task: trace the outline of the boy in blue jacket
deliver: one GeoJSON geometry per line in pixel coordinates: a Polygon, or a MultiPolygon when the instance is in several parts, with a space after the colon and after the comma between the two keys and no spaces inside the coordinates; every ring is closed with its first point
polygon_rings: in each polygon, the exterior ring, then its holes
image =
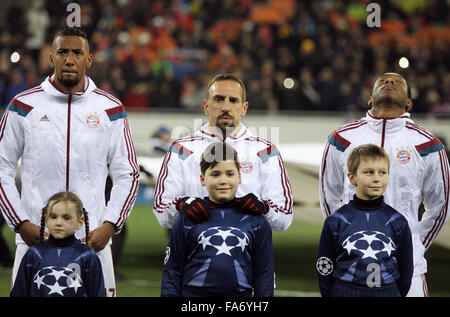
{"type": "Polygon", "coordinates": [[[208,200],[210,213],[205,213],[208,221],[197,223],[195,218],[204,206],[196,203],[196,198],[184,197],[177,202],[177,209],[181,211],[173,226],[164,264],[161,292],[161,296],[193,297],[216,296],[249,296],[268,297],[273,296],[274,286],[274,266],[271,228],[263,214],[269,209],[264,202],[249,194],[241,198],[235,198],[235,194],[241,181],[238,157],[235,149],[219,141],[207,147],[201,158],[201,185],[206,186],[209,196],[204,200],[208,200]]]}
{"type": "Polygon", "coordinates": [[[373,144],[367,144],[356,147],[351,153],[348,159],[348,176],[350,181],[356,188],[356,193],[351,201],[339,209],[325,220],[320,240],[318,259],[316,265],[318,273],[320,291],[323,297],[395,297],[406,296],[410,287],[413,270],[413,250],[411,232],[406,218],[383,201],[383,195],[388,184],[389,166],[389,158],[383,149],[373,144]]]}

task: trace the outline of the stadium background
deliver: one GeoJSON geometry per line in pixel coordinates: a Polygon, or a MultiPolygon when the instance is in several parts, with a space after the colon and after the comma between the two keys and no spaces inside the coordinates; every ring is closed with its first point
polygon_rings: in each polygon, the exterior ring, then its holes
{"type": "MultiPolygon", "coordinates": [[[[128,111],[140,164],[153,175],[153,179],[144,174],[136,206],[127,224],[127,235],[123,254],[117,264],[119,296],[158,296],[167,233],[157,223],[151,210],[152,184],[159,170],[161,158],[151,154],[150,137],[162,124],[172,131],[172,138],[192,131],[206,120],[201,108],[207,80],[219,72],[235,72],[244,79],[248,91],[249,111],[243,122],[257,133],[275,141],[286,163],[295,198],[295,216],[293,224],[285,233],[274,233],[277,280],[276,296],[318,296],[314,265],[318,240],[323,219],[318,206],[317,172],[323,146],[327,136],[333,129],[349,121],[363,116],[375,75],[394,70],[404,75],[411,88],[414,105],[412,111],[413,119],[446,141],[450,140],[449,9],[447,0],[378,1],[381,7],[381,28],[369,28],[366,23],[368,1],[218,0],[168,1],[112,0],[84,1],[7,1],[0,2],[0,104],[3,109],[14,95],[38,84],[51,72],[47,58],[55,29],[66,24],[66,6],[72,2],[81,4],[82,26],[88,31],[95,64],[88,72],[98,86],[121,99],[128,111]],[[409,65],[400,67],[399,60],[406,57],[409,65]]],[[[449,296],[450,231],[448,223],[427,254],[429,264],[429,289],[432,296],[449,296]]],[[[8,296],[9,268],[0,268],[0,296],[8,296]]],[[[13,249],[13,234],[4,226],[1,230],[13,249]]]]}

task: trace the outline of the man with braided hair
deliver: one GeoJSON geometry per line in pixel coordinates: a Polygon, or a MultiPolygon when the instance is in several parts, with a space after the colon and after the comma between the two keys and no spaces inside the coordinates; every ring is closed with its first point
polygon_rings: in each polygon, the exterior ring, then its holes
{"type": "Polygon", "coordinates": [[[241,79],[232,74],[222,74],[214,77],[209,83],[207,96],[203,101],[203,108],[205,113],[209,118],[209,122],[202,126],[199,130],[192,134],[174,141],[165,156],[158,178],[154,196],[154,206],[153,211],[160,224],[164,227],[171,228],[176,216],[179,212],[189,215],[197,223],[209,219],[209,204],[202,198],[208,195],[199,178],[200,172],[199,166],[201,155],[209,144],[220,141],[232,146],[238,152],[242,177],[242,182],[238,189],[236,196],[240,198],[242,203],[242,211],[258,214],[263,213],[274,231],[284,231],[290,226],[293,215],[292,206],[293,202],[291,186],[279,151],[275,145],[264,139],[253,135],[241,121],[241,117],[245,116],[249,105],[246,99],[245,86],[241,79]]]}

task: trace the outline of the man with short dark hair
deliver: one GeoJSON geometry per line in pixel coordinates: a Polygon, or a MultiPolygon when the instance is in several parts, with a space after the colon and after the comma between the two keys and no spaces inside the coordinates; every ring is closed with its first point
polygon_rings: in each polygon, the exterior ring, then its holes
{"type": "Polygon", "coordinates": [[[449,183],[450,179],[448,161],[443,143],[428,131],[413,122],[407,111],[412,105],[406,80],[398,73],[385,73],[376,80],[368,104],[371,108],[367,113],[366,117],[348,124],[333,131],[330,135],[324,150],[320,173],[319,191],[322,212],[325,218],[352,199],[355,192],[347,177],[347,158],[354,148],[362,144],[373,143],[383,148],[389,156],[391,164],[388,187],[385,193],[385,202],[406,217],[411,228],[414,258],[414,272],[408,296],[427,296],[427,285],[425,279],[427,264],[424,254],[438,234],[449,217],[449,183]],[[425,212],[419,222],[419,207],[423,200],[425,212]]]}
{"type": "Polygon", "coordinates": [[[198,212],[195,216],[198,222],[208,220],[208,207],[203,198],[207,196],[207,192],[200,182],[200,156],[209,144],[220,141],[232,146],[238,152],[242,177],[242,182],[238,189],[237,197],[243,197],[242,201],[251,206],[259,206],[262,200],[265,208],[255,208],[254,213],[263,213],[274,231],[284,231],[290,226],[293,215],[293,202],[291,186],[280,153],[275,145],[265,139],[253,135],[242,122],[241,118],[246,115],[249,104],[246,100],[245,87],[241,79],[232,74],[222,74],[214,77],[208,85],[208,92],[206,97],[203,101],[203,110],[210,120],[194,133],[173,142],[165,157],[158,177],[157,186],[155,190],[153,211],[160,224],[164,227],[171,228],[176,216],[179,212],[186,213],[188,208],[190,212],[198,212]],[[195,206],[188,206],[185,201],[195,202],[195,206]],[[188,197],[198,198],[193,200],[188,197]]]}
{"type": "MultiPolygon", "coordinates": [[[[17,244],[13,277],[14,282],[20,262],[28,247],[39,242],[40,214],[49,197],[60,191],[72,191],[79,196],[89,214],[90,238],[90,245],[97,253],[102,263],[106,296],[115,296],[115,285],[110,244],[111,236],[120,230],[130,213],[136,198],[138,185],[139,170],[126,111],[121,101],[96,87],[93,81],[86,75],[86,71],[92,64],[92,55],[89,51],[89,43],[84,32],[76,28],[65,28],[54,37],[50,61],[55,73],[47,77],[42,84],[19,94],[10,101],[0,125],[0,208],[11,229],[18,233],[16,238],[17,244]],[[110,201],[105,207],[105,188],[108,166],[112,176],[113,184],[110,201]],[[15,185],[16,164],[21,158],[21,172],[22,188],[20,197],[15,185]]],[[[80,239],[84,238],[84,227],[75,234],[80,239]]]]}

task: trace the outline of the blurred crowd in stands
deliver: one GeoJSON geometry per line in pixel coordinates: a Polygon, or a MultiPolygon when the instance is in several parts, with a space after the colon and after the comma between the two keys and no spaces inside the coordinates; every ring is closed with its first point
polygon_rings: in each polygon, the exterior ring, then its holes
{"type": "Polygon", "coordinates": [[[99,87],[120,98],[131,111],[146,111],[175,108],[188,111],[200,111],[208,80],[218,72],[233,72],[241,76],[246,83],[248,99],[251,109],[271,114],[284,111],[365,111],[375,76],[388,71],[395,71],[404,75],[410,86],[414,103],[413,112],[450,116],[450,77],[449,70],[450,18],[447,0],[336,1],[252,0],[88,0],[81,1],[59,0],[34,0],[30,1],[7,1],[3,3],[3,26],[0,31],[0,102],[3,107],[19,92],[39,84],[51,71],[48,59],[55,30],[65,25],[68,14],[67,5],[72,2],[80,3],[82,27],[87,31],[94,56],[94,65],[88,72],[99,87]],[[381,28],[367,26],[367,5],[371,2],[379,2],[381,7],[381,28]],[[399,68],[398,60],[405,56],[409,62],[409,68],[399,68]],[[20,60],[13,64],[12,52],[18,52],[20,60]]]}

